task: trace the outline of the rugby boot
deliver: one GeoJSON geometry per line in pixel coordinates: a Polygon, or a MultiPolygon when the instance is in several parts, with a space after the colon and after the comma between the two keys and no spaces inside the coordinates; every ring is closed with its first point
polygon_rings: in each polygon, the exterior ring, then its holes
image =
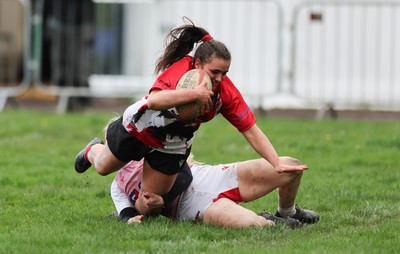
{"type": "Polygon", "coordinates": [[[91,141],[88,144],[85,148],[78,153],[75,159],[75,168],[76,172],[81,173],[85,172],[87,169],[91,167],[91,163],[85,159],[85,156],[84,156],[86,149],[96,144],[104,144],[104,142],[100,139],[96,137],[91,141]]]}
{"type": "MultiPolygon", "coordinates": [[[[289,217],[297,220],[305,224],[313,224],[318,222],[320,218],[319,214],[314,211],[310,210],[302,209],[296,205],[295,206],[296,212],[294,216],[289,217]]],[[[275,216],[283,218],[284,217],[280,215],[278,211],[276,211],[275,216]]]]}

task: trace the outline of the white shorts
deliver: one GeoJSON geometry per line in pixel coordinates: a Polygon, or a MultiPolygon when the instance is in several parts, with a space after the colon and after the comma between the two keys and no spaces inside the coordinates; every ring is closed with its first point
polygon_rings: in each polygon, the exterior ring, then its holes
{"type": "Polygon", "coordinates": [[[213,166],[209,165],[193,165],[192,168],[193,180],[191,184],[188,188],[182,195],[179,202],[177,210],[177,220],[202,220],[205,211],[215,201],[222,197],[227,197],[236,202],[240,202],[241,200],[240,194],[238,190],[238,184],[237,163],[230,164],[226,164],[213,166]]]}

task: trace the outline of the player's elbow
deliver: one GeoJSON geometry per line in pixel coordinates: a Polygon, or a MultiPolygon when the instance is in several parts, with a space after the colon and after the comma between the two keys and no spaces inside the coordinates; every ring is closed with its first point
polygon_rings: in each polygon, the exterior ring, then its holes
{"type": "Polygon", "coordinates": [[[158,102],[156,101],[158,100],[154,100],[154,98],[149,96],[147,101],[148,107],[151,110],[160,110],[160,106],[158,102]]]}
{"type": "Polygon", "coordinates": [[[166,109],[162,106],[160,94],[161,90],[155,90],[151,92],[147,98],[147,105],[149,109],[154,110],[162,110],[166,109]]]}

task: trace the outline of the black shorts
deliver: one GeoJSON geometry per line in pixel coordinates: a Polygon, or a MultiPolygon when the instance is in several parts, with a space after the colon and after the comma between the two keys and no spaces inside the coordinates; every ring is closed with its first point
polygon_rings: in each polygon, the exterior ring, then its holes
{"type": "Polygon", "coordinates": [[[107,138],[107,143],[110,150],[117,159],[124,162],[128,162],[132,160],[139,161],[143,158],[147,161],[152,168],[166,175],[172,175],[177,173],[182,170],[191,149],[187,149],[186,154],[169,154],[157,151],[137,140],[134,136],[127,132],[122,123],[122,116],[108,126],[106,140],[107,138]]]}

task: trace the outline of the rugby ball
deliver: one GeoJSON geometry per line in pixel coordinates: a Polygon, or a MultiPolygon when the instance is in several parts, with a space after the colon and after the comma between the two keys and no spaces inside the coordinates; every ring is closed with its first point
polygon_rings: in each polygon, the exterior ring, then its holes
{"type": "MultiPolygon", "coordinates": [[[[185,73],[180,79],[177,84],[176,88],[177,90],[186,89],[184,90],[191,89],[195,89],[205,78],[208,88],[211,92],[212,88],[212,83],[210,78],[208,74],[204,70],[200,69],[194,69],[185,73]]],[[[200,106],[196,104],[196,102],[184,104],[176,107],[177,112],[180,117],[184,119],[193,119],[201,115],[201,110],[200,106]]]]}

